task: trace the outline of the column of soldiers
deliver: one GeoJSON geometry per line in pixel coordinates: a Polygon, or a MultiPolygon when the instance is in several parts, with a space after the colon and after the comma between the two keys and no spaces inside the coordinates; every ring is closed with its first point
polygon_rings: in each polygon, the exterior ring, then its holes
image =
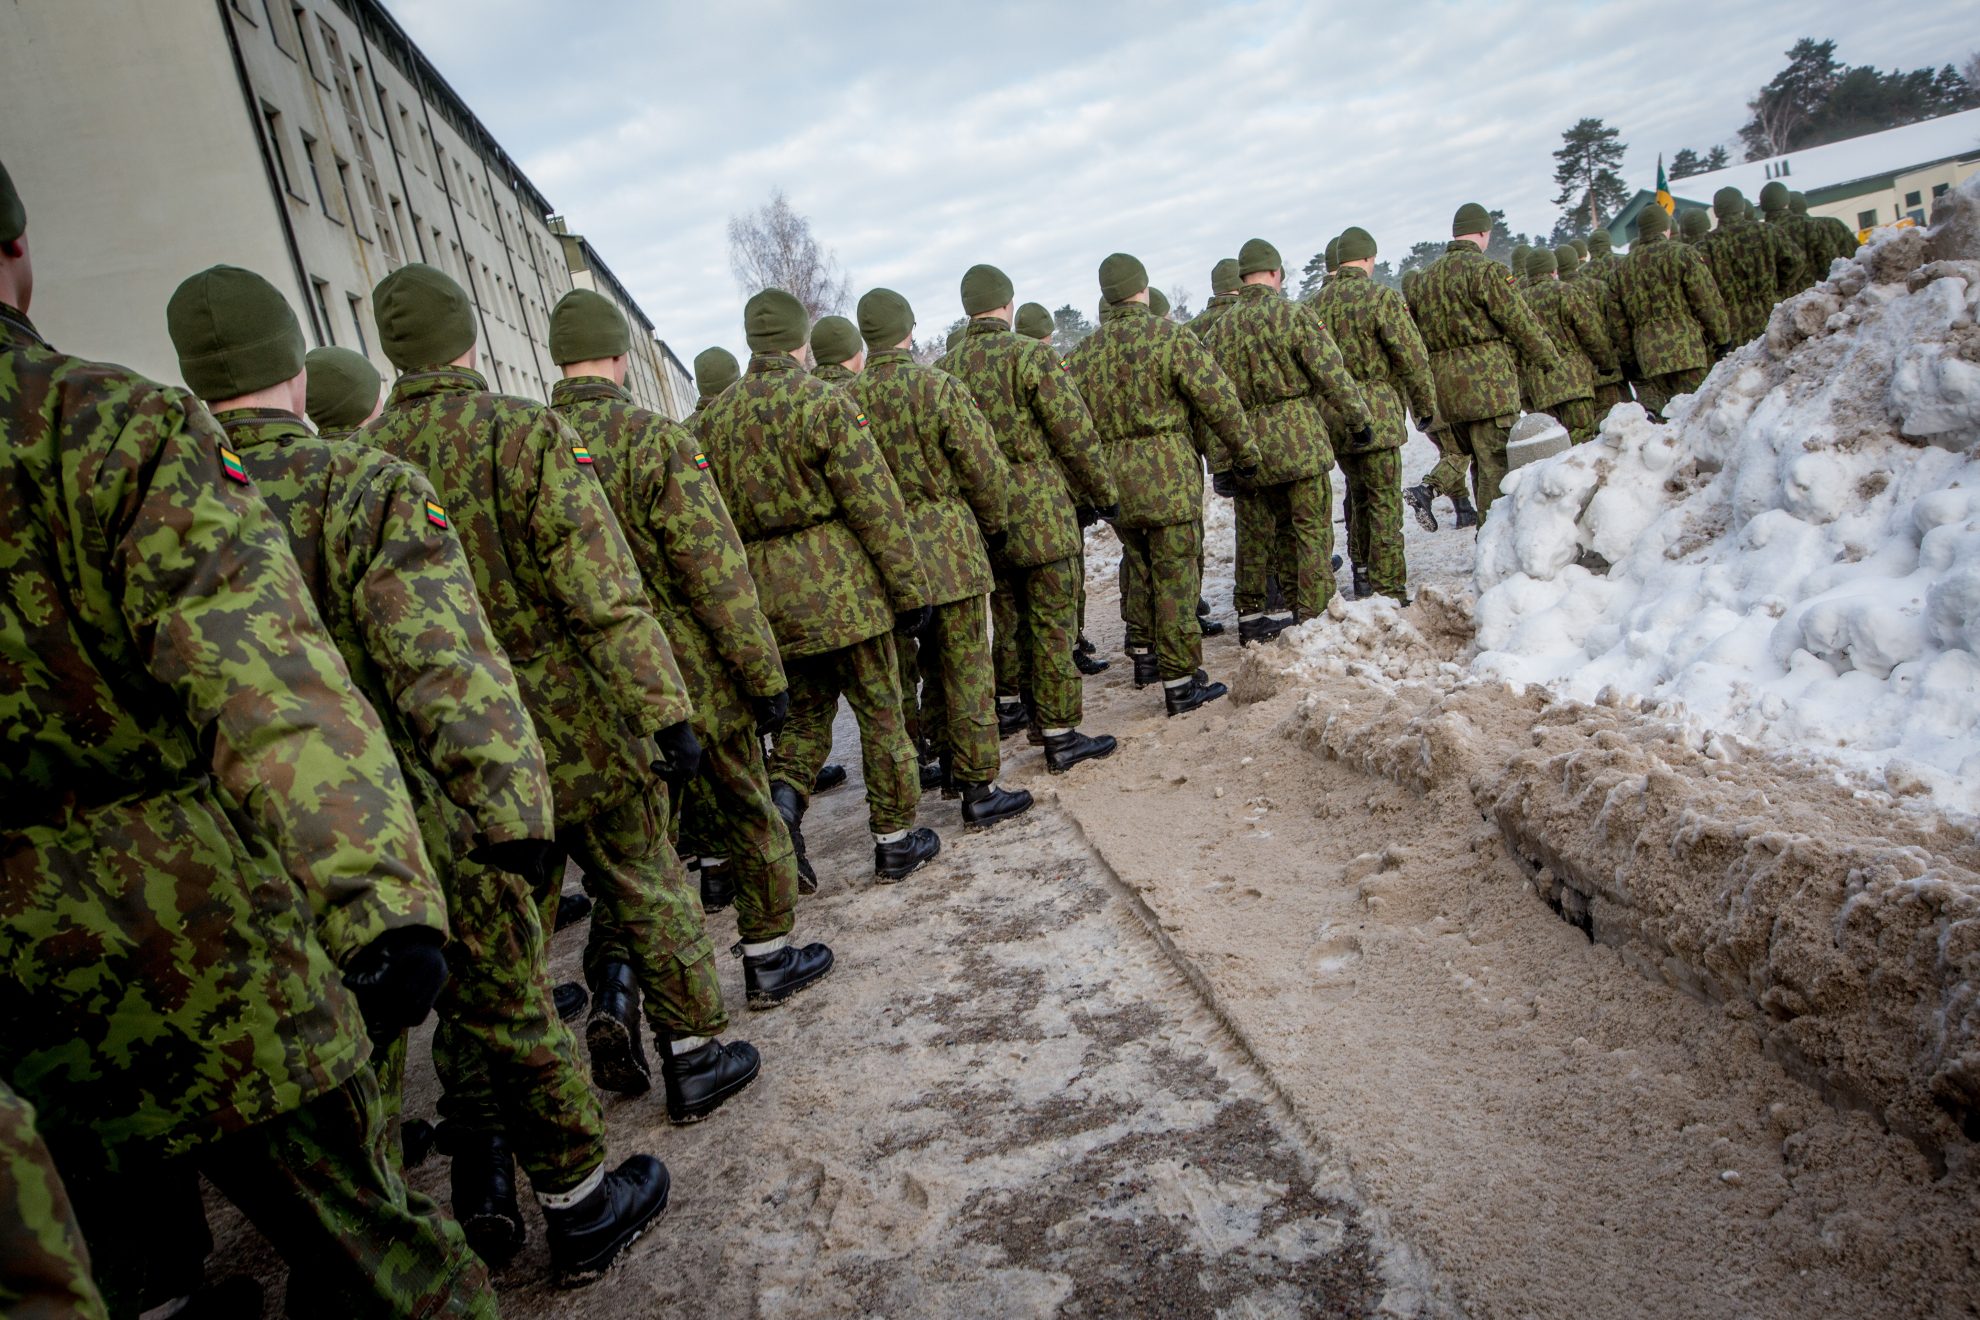
{"type": "Polygon", "coordinates": [[[347,349],[309,352],[288,300],[259,274],[219,265],[186,278],[164,311],[187,391],[55,350],[34,329],[26,208],[0,167],[0,389],[5,427],[5,842],[0,934],[8,1028],[0,1049],[0,1301],[102,1315],[258,1313],[252,1281],[206,1280],[202,1174],[265,1232],[288,1263],[293,1314],[494,1315],[489,1276],[525,1244],[516,1167],[539,1202],[559,1283],[597,1279],[668,1206],[668,1171],[648,1153],[608,1163],[599,1091],[648,1092],[653,1037],[669,1121],[702,1121],[759,1076],[758,1051],[732,1039],[704,915],[734,905],[748,1007],[774,1009],[834,970],[830,948],[794,940],[797,898],[818,886],[801,833],[810,798],[846,776],[827,762],[840,698],[856,718],[877,880],[900,881],[940,854],[940,837],[914,821],[924,789],[958,801],[962,826],[982,829],[1028,811],[1031,794],[1000,786],[1001,739],[1025,730],[1053,774],[1115,751],[1113,736],[1083,732],[1082,674],[1104,670],[1084,632],[1084,529],[1106,520],[1122,543],[1120,609],[1137,689],[1159,682],[1172,718],[1226,695],[1202,666],[1203,483],[1236,500],[1239,643],[1258,644],[1326,609],[1334,590],[1331,468],[1343,468],[1354,592],[1407,602],[1402,510],[1435,531],[1438,494],[1467,526],[1490,515],[1520,407],[1552,411],[1580,442],[1629,390],[1658,412],[1844,245],[1770,184],[1760,225],[1734,189],[1714,197],[1719,225],[1678,244],[1651,207],[1628,257],[1592,242],[1523,252],[1517,283],[1485,254],[1492,218],[1476,203],[1459,208],[1446,254],[1395,292],[1372,280],[1376,240],[1356,226],[1327,243],[1328,280],[1309,304],[1287,298],[1278,249],[1258,238],[1213,267],[1211,304],[1181,327],[1131,254],[1100,263],[1100,326],[1061,363],[1048,314],[988,264],[961,278],[965,324],[933,367],[914,361],[914,309],[886,288],[815,324],[789,293],[765,289],[743,308],[749,362],[712,348],[694,359],[700,401],[685,424],[639,408],[625,387],[631,331],[609,299],[575,289],[553,309],[548,346],[562,374],[548,406],[491,392],[477,368],[473,304],[444,272],[407,264],[378,284],[372,304],[392,383],[347,349]],[[406,1186],[399,1118],[408,1031],[431,1015],[452,1216],[406,1186]],[[545,959],[569,860],[592,900],[582,986],[552,987],[545,959]],[[1441,452],[1428,480],[1404,490],[1399,462],[1411,416],[1441,452]]]}

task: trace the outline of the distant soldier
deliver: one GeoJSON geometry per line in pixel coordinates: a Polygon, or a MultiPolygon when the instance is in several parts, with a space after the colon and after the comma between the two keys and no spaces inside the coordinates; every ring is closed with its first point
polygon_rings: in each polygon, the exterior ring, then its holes
{"type": "Polygon", "coordinates": [[[1026,302],[1018,307],[1014,328],[1017,334],[1045,343],[1049,348],[1055,327],[1050,313],[1043,305],[1035,302],[1026,302]]]}
{"type": "MultiPolygon", "coordinates": [[[[1466,482],[1470,464],[1469,456],[1458,447],[1449,425],[1438,411],[1427,417],[1418,417],[1417,424],[1438,450],[1439,460],[1421,483],[1404,489],[1404,503],[1425,531],[1434,532],[1439,527],[1434,510],[1434,498],[1440,494],[1451,500],[1455,511],[1454,526],[1459,529],[1477,526],[1477,516],[1466,482]]],[[[1420,338],[1422,321],[1419,305],[1424,268],[1413,268],[1402,275],[1402,294],[1420,338]]]]}
{"type": "Polygon", "coordinates": [[[1083,691],[1071,658],[1078,639],[1078,605],[1083,583],[1083,527],[1115,511],[1116,487],[1087,409],[1062,364],[1044,343],[1010,332],[1016,294],[1008,277],[995,267],[980,263],[966,271],[959,286],[962,305],[970,319],[959,345],[937,364],[963,383],[993,431],[1009,469],[1008,537],[991,559],[994,578],[1013,593],[1021,648],[1020,673],[1029,686],[1019,707],[1042,741],[1048,772],[1061,773],[1084,760],[1110,756],[1118,744],[1111,735],[1088,735],[1077,728],[1083,714],[1083,691]]]}
{"type": "MultiPolygon", "coordinates": [[[[1016,675],[1021,652],[1018,645],[1015,599],[1001,582],[991,596],[993,628],[997,631],[996,657],[1000,706],[1006,696],[1016,698],[1022,689],[1016,675]],[[1007,663],[1012,687],[1006,688],[1007,663]],[[1008,643],[1003,639],[1006,631],[1010,634],[1008,643]]],[[[1085,575],[1081,565],[1078,612],[1078,636],[1073,656],[1074,665],[1083,676],[1093,676],[1106,671],[1111,662],[1097,658],[1095,644],[1085,635],[1086,599],[1085,575]]],[[[1014,328],[1018,334],[1043,342],[1056,362],[1058,355],[1051,345],[1054,324],[1050,314],[1041,303],[1027,302],[1018,308],[1014,328]]],[[[1017,730],[1004,728],[1000,712],[1000,733],[1007,734],[1017,730]]]]}
{"type": "Polygon", "coordinates": [[[1645,208],[1638,220],[1639,237],[1609,283],[1607,316],[1619,359],[1633,364],[1640,402],[1659,419],[1673,397],[1695,392],[1715,359],[1731,348],[1731,331],[1723,300],[1706,262],[1694,251],[1668,238],[1669,215],[1658,205],[1645,208]]]}
{"type": "Polygon", "coordinates": [[[945,353],[953,353],[958,346],[963,340],[967,332],[967,326],[961,326],[949,331],[945,339],[945,353]]]}
{"type": "Polygon", "coordinates": [[[810,343],[814,364],[811,374],[828,383],[842,385],[854,379],[863,366],[865,356],[857,327],[847,317],[831,315],[819,319],[812,327],[810,343]]]}
{"type": "MultiPolygon", "coordinates": [[[[1212,487],[1219,496],[1232,499],[1235,526],[1233,607],[1241,616],[1248,613],[1261,615],[1284,608],[1273,563],[1279,550],[1269,501],[1257,494],[1241,491],[1230,471],[1212,472],[1212,487]]],[[[1237,258],[1222,258],[1210,271],[1213,294],[1202,311],[1187,326],[1201,338],[1237,303],[1241,283],[1237,258]]],[[[1215,450],[1199,435],[1199,449],[1215,450]]]]}
{"type": "MultiPolygon", "coordinates": [[[[1610,235],[1605,229],[1596,229],[1586,241],[1587,251],[1578,278],[1599,287],[1592,291],[1598,304],[1606,304],[1606,286],[1619,260],[1613,253],[1610,235]]],[[[1617,362],[1613,370],[1603,371],[1598,364],[1594,385],[1594,405],[1597,418],[1605,418],[1615,404],[1631,400],[1635,395],[1621,373],[1621,363],[1617,362]]]]}
{"type": "Polygon", "coordinates": [[[1147,631],[1133,652],[1139,676],[1152,661],[1164,689],[1166,714],[1174,717],[1227,694],[1225,684],[1208,682],[1200,670],[1202,635],[1194,613],[1200,594],[1203,454],[1197,448],[1195,421],[1202,417],[1218,448],[1211,467],[1255,476],[1255,442],[1233,387],[1209,351],[1193,334],[1149,314],[1146,268],[1133,256],[1116,252],[1100,263],[1099,280],[1104,306],[1100,325],[1068,363],[1108,452],[1120,504],[1112,515],[1125,558],[1133,562],[1132,597],[1121,604],[1124,620],[1147,631]]]}
{"type": "Polygon", "coordinates": [[[1378,247],[1370,234],[1360,227],[1350,227],[1338,237],[1340,268],[1313,304],[1360,390],[1371,419],[1371,444],[1364,447],[1348,436],[1338,456],[1347,484],[1348,520],[1356,599],[1375,593],[1407,604],[1407,577],[1402,528],[1401,451],[1408,437],[1405,404],[1425,426],[1436,416],[1436,400],[1427,353],[1401,294],[1371,278],[1378,247]]]}
{"type": "Polygon", "coordinates": [[[1580,262],[1585,263],[1589,260],[1591,253],[1591,246],[1588,239],[1577,237],[1571,241],[1580,262]]]}
{"type": "Polygon", "coordinates": [[[1169,300],[1161,290],[1151,286],[1149,290],[1149,303],[1151,314],[1162,320],[1170,320],[1171,305],[1169,300]]]}
{"type": "Polygon", "coordinates": [[[1778,296],[1776,250],[1764,230],[1749,217],[1747,205],[1738,189],[1730,186],[1719,189],[1713,200],[1719,226],[1698,243],[1696,249],[1705,260],[1726,303],[1732,340],[1741,345],[1763,334],[1778,296]]]}
{"type": "Polygon", "coordinates": [[[1615,352],[1607,331],[1604,305],[1596,286],[1557,276],[1563,265],[1572,272],[1576,256],[1571,245],[1553,251],[1536,246],[1527,259],[1535,282],[1524,293],[1529,306],[1557,352],[1557,366],[1531,375],[1530,389],[1535,409],[1552,415],[1568,432],[1576,445],[1592,439],[1602,418],[1593,402],[1595,374],[1615,367],[1615,352]]]}
{"type": "Polygon", "coordinates": [[[1808,199],[1800,191],[1790,191],[1790,209],[1803,220],[1814,236],[1814,249],[1817,255],[1819,278],[1825,279],[1833,260],[1852,258],[1860,245],[1856,232],[1835,216],[1810,216],[1808,199]]]}
{"type": "Polygon", "coordinates": [[[304,359],[308,384],[306,407],[309,420],[316,426],[318,434],[325,439],[346,439],[381,412],[384,398],[381,375],[365,356],[348,349],[334,346],[311,350],[304,359]]]}
{"type": "Polygon", "coordinates": [[[1777,246],[1777,269],[1780,273],[1779,297],[1784,299],[1804,291],[1826,272],[1816,268],[1811,240],[1804,237],[1804,224],[1792,209],[1790,190],[1779,180],[1772,180],[1763,186],[1760,201],[1765,227],[1777,246]]]}
{"type": "Polygon", "coordinates": [[[1695,246],[1711,232],[1711,218],[1703,208],[1687,208],[1680,212],[1678,217],[1679,233],[1678,237],[1686,246],[1695,246]]]}
{"type": "Polygon", "coordinates": [[[1431,362],[1438,403],[1458,447],[1470,457],[1480,522],[1488,516],[1506,470],[1505,450],[1518,409],[1518,367],[1552,368],[1556,355],[1542,330],[1505,278],[1505,269],[1483,254],[1492,226],[1491,215],[1478,203],[1467,203],[1454,214],[1453,237],[1444,254],[1424,274],[1418,298],[1418,322],[1431,362]]]}
{"type": "MultiPolygon", "coordinates": [[[[584,442],[543,403],[492,393],[475,366],[476,320],[461,286],[437,268],[413,262],[391,273],[373,293],[382,349],[400,372],[383,414],[363,431],[363,439],[425,471],[472,565],[491,624],[509,656],[547,758],[560,843],[578,861],[596,905],[583,962],[593,998],[586,1031],[594,1078],[603,1088],[636,1095],[651,1085],[641,1034],[641,1008],[659,1043],[668,1115],[677,1124],[698,1120],[754,1081],[761,1063],[753,1046],[716,1039],[728,1022],[699,903],[666,833],[671,802],[697,770],[701,754],[686,687],[584,442]]],[[[481,1149],[476,1158],[507,1158],[481,1149]]]]}
{"type": "Polygon", "coordinates": [[[689,422],[698,432],[698,423],[707,408],[741,377],[740,366],[733,354],[724,348],[710,347],[695,356],[693,367],[698,396],[694,412],[690,415],[689,422]]]}
{"type": "Polygon", "coordinates": [[[894,634],[920,634],[931,621],[927,579],[908,528],[906,507],[865,418],[847,392],[806,374],[797,358],[808,329],[803,305],[785,291],[769,289],[750,298],[743,315],[752,355],[744,378],[709,409],[702,438],[719,487],[745,548],[764,612],[771,622],[790,685],[790,713],[768,759],[772,797],[802,851],[800,828],[810,788],[831,747],[831,725],[842,695],[858,720],[876,878],[896,882],[929,862],[941,851],[935,832],[912,825],[919,795],[915,752],[904,725],[894,634]]]}
{"type": "Polygon", "coordinates": [[[1607,229],[1597,228],[1591,232],[1587,240],[1589,252],[1585,259],[1587,274],[1605,283],[1620,260],[1614,253],[1612,237],[1607,229]]]}

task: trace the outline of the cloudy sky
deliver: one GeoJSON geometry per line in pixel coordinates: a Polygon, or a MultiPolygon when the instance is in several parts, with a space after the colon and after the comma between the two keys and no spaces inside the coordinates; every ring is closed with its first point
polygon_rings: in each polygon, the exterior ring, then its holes
{"type": "Polygon", "coordinates": [[[1849,0],[1656,0],[1600,4],[1456,3],[1319,4],[1285,0],[827,4],[761,0],[658,4],[585,0],[387,0],[395,14],[572,225],[590,238],[684,361],[712,342],[742,351],[739,295],[728,266],[725,223],[782,188],[862,289],[885,284],[910,297],[925,335],[957,317],[960,272],[978,260],[1004,267],[1023,299],[1093,308],[1098,260],[1116,248],[1141,255],[1158,287],[1184,287],[1200,307],[1212,263],[1255,233],[1275,242],[1295,269],[1340,228],[1359,223],[1394,257],[1419,238],[1445,238],[1453,209],[1466,199],[1505,209],[1514,230],[1549,230],[1555,218],[1552,151],[1577,117],[1596,116],[1623,130],[1626,180],[1648,187],[1660,152],[1736,144],[1746,98],[1784,63],[1782,53],[1800,36],[1836,38],[1844,62],[1906,67],[1961,61],[1980,41],[1967,0],[1913,0],[1901,6],[1849,0]]]}

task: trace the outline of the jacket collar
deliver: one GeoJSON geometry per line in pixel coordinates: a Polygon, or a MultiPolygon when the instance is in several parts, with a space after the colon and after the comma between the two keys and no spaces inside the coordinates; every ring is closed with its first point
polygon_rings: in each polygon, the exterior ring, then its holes
{"type": "Polygon", "coordinates": [[[1100,319],[1103,324],[1107,322],[1142,317],[1152,317],[1152,311],[1148,304],[1141,302],[1126,302],[1104,306],[1100,312],[1100,319]]]}
{"type": "Polygon", "coordinates": [[[746,375],[797,373],[805,375],[805,370],[799,362],[788,354],[779,352],[759,352],[752,355],[746,369],[746,375]]]}
{"type": "Polygon", "coordinates": [[[968,323],[965,334],[970,337],[998,333],[1007,333],[1011,331],[1011,323],[999,317],[984,316],[972,318],[968,323]]]}
{"type": "Polygon", "coordinates": [[[5,303],[0,303],[0,343],[11,344],[24,344],[48,348],[48,342],[37,330],[25,312],[5,303]]]}
{"type": "Polygon", "coordinates": [[[1354,279],[1367,280],[1371,278],[1370,273],[1360,267],[1343,265],[1336,269],[1328,278],[1354,279]]]}
{"type": "Polygon", "coordinates": [[[604,377],[596,376],[580,376],[561,379],[553,384],[550,401],[552,407],[578,402],[605,399],[631,403],[631,395],[625,388],[604,377]]]}
{"type": "Polygon", "coordinates": [[[1241,286],[1236,296],[1241,301],[1248,301],[1257,302],[1280,295],[1280,291],[1273,289],[1269,284],[1261,283],[1249,283],[1241,286]]]}
{"type": "Polygon", "coordinates": [[[394,381],[386,407],[391,408],[429,396],[488,391],[486,378],[478,371],[449,365],[405,373],[394,381]]]}
{"type": "Polygon", "coordinates": [[[309,436],[313,433],[301,417],[287,410],[257,407],[225,410],[214,414],[215,419],[234,442],[244,447],[256,444],[309,436]]]}
{"type": "Polygon", "coordinates": [[[912,364],[913,360],[911,352],[903,348],[895,347],[870,351],[867,361],[867,369],[871,370],[880,365],[912,364]]]}

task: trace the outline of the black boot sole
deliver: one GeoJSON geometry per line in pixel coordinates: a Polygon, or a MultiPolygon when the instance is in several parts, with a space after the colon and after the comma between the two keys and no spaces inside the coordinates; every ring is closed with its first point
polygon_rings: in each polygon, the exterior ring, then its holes
{"type": "Polygon", "coordinates": [[[929,858],[918,861],[904,870],[894,871],[883,870],[876,868],[874,875],[877,883],[887,884],[898,883],[927,865],[934,858],[929,858]]]}
{"type": "Polygon", "coordinates": [[[774,994],[757,991],[749,992],[746,999],[747,1007],[753,1011],[767,1011],[788,1003],[827,978],[836,967],[836,959],[825,970],[802,982],[774,994]]]}
{"type": "Polygon", "coordinates": [[[1166,715],[1171,718],[1191,713],[1227,696],[1228,690],[1179,707],[1166,709],[1166,715]]]}
{"type": "Polygon", "coordinates": [[[626,1025],[611,1016],[600,1015],[591,1018],[586,1027],[586,1042],[590,1056],[593,1081],[602,1089],[624,1095],[644,1094],[652,1088],[651,1069],[640,1069],[626,1025]]]}
{"type": "Polygon", "coordinates": [[[974,820],[964,817],[962,824],[966,832],[979,832],[989,830],[997,825],[1025,814],[1035,805],[1035,799],[1017,808],[1004,811],[988,817],[974,820]]]}
{"type": "Polygon", "coordinates": [[[671,1185],[650,1214],[601,1256],[568,1269],[558,1269],[556,1282],[559,1289],[573,1289],[586,1286],[600,1279],[616,1265],[647,1230],[663,1217],[669,1205],[671,1185]]]}
{"type": "Polygon", "coordinates": [[[472,1215],[460,1222],[469,1246],[489,1269],[499,1269],[507,1265],[519,1254],[526,1242],[526,1226],[519,1212],[514,1220],[495,1214],[472,1215]]]}
{"type": "Polygon", "coordinates": [[[703,1121],[711,1116],[725,1103],[752,1085],[760,1073],[760,1060],[758,1067],[741,1080],[722,1091],[696,1108],[677,1116],[670,1106],[668,1112],[669,1122],[675,1126],[686,1126],[703,1121]]]}
{"type": "Polygon", "coordinates": [[[1405,501],[1419,525],[1425,532],[1437,532],[1439,528],[1432,503],[1428,497],[1420,501],[1405,490],[1405,501]]]}
{"type": "Polygon", "coordinates": [[[1105,759],[1114,754],[1118,749],[1118,741],[1114,746],[1101,751],[1084,754],[1072,760],[1059,763],[1054,763],[1048,759],[1046,766],[1047,772],[1054,775],[1063,775],[1078,765],[1090,761],[1105,759]]]}

